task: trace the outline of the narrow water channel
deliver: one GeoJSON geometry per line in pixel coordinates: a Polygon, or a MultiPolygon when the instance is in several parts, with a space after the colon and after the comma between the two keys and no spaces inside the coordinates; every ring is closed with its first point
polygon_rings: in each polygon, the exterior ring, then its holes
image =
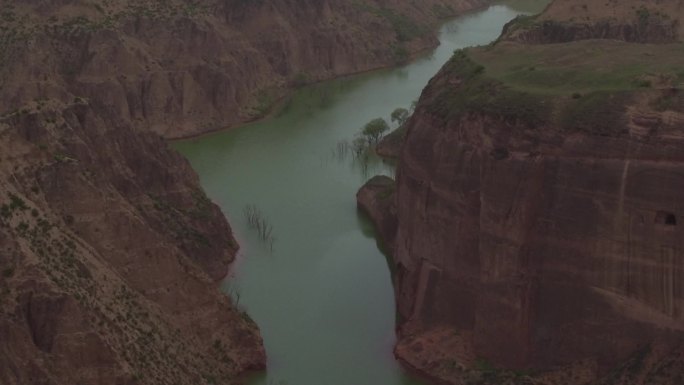
{"type": "Polygon", "coordinates": [[[489,43],[498,36],[503,25],[518,14],[541,11],[548,0],[510,0],[448,22],[440,30],[441,46],[431,54],[404,67],[336,80],[302,89],[277,117],[237,129],[176,143],[175,147],[191,161],[210,197],[222,207],[242,247],[239,259],[223,286],[260,326],[268,356],[268,373],[255,376],[250,385],[278,384],[301,385],[407,385],[421,383],[405,374],[392,357],[395,320],[393,292],[386,258],[377,248],[371,225],[356,210],[355,193],[368,177],[381,173],[392,174],[392,168],[376,160],[365,166],[334,153],[338,142],[351,139],[367,121],[377,117],[386,117],[397,107],[408,107],[456,48],[489,43]],[[247,205],[254,205],[273,228],[273,246],[261,241],[255,230],[249,227],[243,212],[247,205]]]}

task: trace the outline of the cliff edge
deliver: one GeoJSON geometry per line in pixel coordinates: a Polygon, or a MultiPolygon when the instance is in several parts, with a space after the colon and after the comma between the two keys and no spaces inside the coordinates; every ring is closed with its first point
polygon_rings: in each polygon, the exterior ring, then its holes
{"type": "MultiPolygon", "coordinates": [[[[684,71],[684,45],[675,38],[661,44],[638,43],[662,39],[563,39],[519,38],[539,35],[539,26],[522,17],[509,25],[497,44],[458,52],[428,84],[408,125],[393,198],[396,209],[397,232],[394,236],[395,287],[400,324],[396,354],[405,364],[443,384],[679,384],[684,378],[684,263],[681,202],[684,185],[684,71]]],[[[684,10],[680,1],[637,2],[622,5],[638,18],[644,6],[651,15],[668,13],[669,20],[680,19],[684,10]]],[[[559,8],[583,5],[572,1],[556,1],[537,20],[551,19],[559,8]]]]}

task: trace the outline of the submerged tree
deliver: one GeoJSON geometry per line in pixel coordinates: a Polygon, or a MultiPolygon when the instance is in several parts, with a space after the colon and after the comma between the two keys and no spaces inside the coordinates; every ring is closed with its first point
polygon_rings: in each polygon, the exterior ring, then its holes
{"type": "Polygon", "coordinates": [[[358,137],[353,140],[353,141],[351,145],[354,153],[354,157],[357,158],[359,157],[367,151],[367,140],[362,137],[358,137]]]}
{"type": "Polygon", "coordinates": [[[377,143],[384,133],[389,130],[389,126],[385,119],[377,118],[372,120],[364,126],[362,132],[365,137],[368,138],[369,143],[372,142],[377,144],[377,143]]]}
{"type": "Polygon", "coordinates": [[[391,120],[394,124],[394,122],[398,123],[399,127],[403,126],[408,119],[410,114],[408,110],[404,108],[396,108],[391,114],[391,120]]]}
{"type": "Polygon", "coordinates": [[[243,209],[243,213],[249,226],[250,227],[256,230],[260,239],[268,244],[272,252],[273,250],[273,244],[275,239],[272,234],[273,228],[261,211],[254,205],[250,204],[243,209]]]}

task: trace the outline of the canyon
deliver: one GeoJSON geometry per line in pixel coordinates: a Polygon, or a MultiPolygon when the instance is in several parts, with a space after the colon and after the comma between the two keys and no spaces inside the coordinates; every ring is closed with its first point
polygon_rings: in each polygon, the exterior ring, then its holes
{"type": "MultiPolygon", "coordinates": [[[[387,260],[377,246],[371,223],[356,209],[355,192],[372,174],[394,175],[393,166],[370,154],[367,161],[352,157],[349,144],[369,120],[388,115],[399,106],[409,108],[430,79],[457,49],[491,42],[499,36],[504,25],[520,13],[531,14],[542,10],[546,2],[511,0],[447,21],[438,32],[441,45],[432,52],[404,66],[316,84],[299,90],[279,113],[270,118],[234,129],[175,142],[173,146],[190,161],[207,193],[225,212],[241,245],[241,252],[225,286],[226,291],[239,294],[239,302],[260,327],[268,358],[268,371],[250,376],[249,385],[265,385],[284,382],[297,385],[340,384],[425,385],[423,379],[408,372],[393,358],[392,349],[396,340],[394,295],[387,260]],[[271,229],[274,242],[264,241],[242,214],[249,208],[256,208],[271,229]]],[[[387,179],[382,178],[377,185],[380,190],[387,179]]]]}
{"type": "Polygon", "coordinates": [[[684,381],[684,270],[681,203],[684,112],[681,28],[684,6],[681,1],[641,1],[589,3],[570,0],[556,0],[539,16],[518,18],[507,25],[501,37],[492,45],[457,52],[424,89],[400,147],[385,144],[384,152],[400,154],[396,183],[375,178],[358,192],[359,207],[372,217],[391,254],[399,319],[399,339],[394,354],[408,366],[442,384],[678,384],[684,381]]]}
{"type": "MultiPolygon", "coordinates": [[[[486,0],[354,0],[58,1],[0,2],[0,314],[0,384],[240,384],[243,374],[266,368],[268,350],[274,372],[302,376],[310,383],[409,383],[392,360],[374,362],[395,339],[386,329],[395,322],[384,288],[385,260],[363,260],[374,252],[370,233],[340,197],[364,174],[343,165],[329,173],[339,177],[310,181],[303,171],[329,167],[313,148],[327,140],[303,142],[301,151],[281,157],[301,131],[350,130],[325,121],[303,121],[312,110],[296,110],[274,122],[267,137],[262,126],[243,127],[256,135],[246,142],[217,140],[212,150],[193,155],[192,166],[166,140],[192,137],[267,117],[296,89],[319,81],[405,63],[438,45],[435,29],[440,20],[489,5],[486,0]],[[274,214],[277,241],[269,253],[249,244],[255,258],[243,263],[265,277],[230,298],[218,286],[237,259],[239,245],[226,218],[265,193],[275,197],[264,208],[274,214]],[[270,163],[264,174],[223,180],[222,169],[248,169],[265,148],[270,163]],[[266,324],[264,340],[252,316],[271,315],[285,307],[289,315],[266,324]],[[236,184],[267,177],[263,191],[246,191],[236,184]],[[294,269],[319,273],[308,281],[292,273],[294,269]],[[275,299],[256,304],[253,297],[265,294],[275,299]],[[315,329],[322,323],[338,327],[335,331],[315,329]]],[[[440,384],[678,384],[684,382],[684,308],[681,195],[684,57],[681,24],[684,14],[682,0],[636,0],[587,3],[577,0],[555,0],[541,15],[520,17],[506,25],[496,44],[456,52],[424,91],[404,135],[384,144],[387,153],[400,156],[396,182],[385,176],[373,178],[357,193],[358,205],[372,217],[390,258],[398,320],[395,356],[410,369],[440,384]]],[[[363,105],[345,104],[337,115],[351,125],[367,113],[363,105]]],[[[326,111],[329,93],[311,94],[317,110],[326,111]]]]}
{"type": "Polygon", "coordinates": [[[0,4],[0,176],[0,341],[0,382],[4,384],[234,384],[241,373],[265,368],[266,357],[258,328],[248,315],[219,290],[216,282],[226,275],[239,247],[221,210],[204,193],[190,164],[167,145],[165,139],[195,135],[260,118],[294,87],[328,78],[394,65],[438,44],[432,30],[439,20],[486,4],[482,1],[430,0],[424,8],[402,1],[353,2],[225,1],[188,2],[180,1],[5,1],[0,4]]]}

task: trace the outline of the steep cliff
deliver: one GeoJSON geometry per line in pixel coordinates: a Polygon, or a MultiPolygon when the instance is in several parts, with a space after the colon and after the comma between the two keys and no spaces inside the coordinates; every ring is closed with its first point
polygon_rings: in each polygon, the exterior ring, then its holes
{"type": "MultiPolygon", "coordinates": [[[[444,383],[625,384],[678,384],[684,380],[684,264],[681,202],[684,185],[684,78],[684,45],[678,43],[658,45],[629,43],[613,40],[585,40],[560,44],[523,44],[518,40],[503,39],[494,45],[457,53],[424,90],[409,126],[401,157],[394,198],[397,226],[394,243],[395,283],[400,326],[396,355],[411,367],[444,383]]],[[[359,195],[362,205],[373,205],[368,186],[359,195]]],[[[370,210],[376,220],[389,214],[370,210]]],[[[679,7],[678,1],[658,3],[679,7]]]]}
{"type": "Polygon", "coordinates": [[[262,117],[288,89],[310,82],[396,64],[438,44],[433,31],[439,19],[485,5],[488,0],[429,0],[418,3],[403,0],[373,1],[208,0],[195,2],[149,0],[134,2],[121,0],[99,3],[83,0],[54,1],[3,2],[0,10],[3,20],[0,30],[0,70],[13,75],[0,84],[4,90],[2,102],[9,109],[20,107],[21,101],[39,98],[60,98],[64,90],[111,110],[137,128],[150,129],[169,138],[194,135],[262,117]]]}
{"type": "Polygon", "coordinates": [[[556,0],[541,15],[521,17],[509,24],[505,29],[502,38],[536,44],[560,43],[588,39],[612,39],[643,43],[670,43],[683,40],[682,25],[684,21],[684,2],[675,0],[662,1],[658,0],[614,0],[598,2],[583,2],[575,0],[556,0]]]}
{"type": "Polygon", "coordinates": [[[53,384],[76,383],[101,384],[202,384],[229,383],[240,371],[264,367],[265,356],[256,325],[233,306],[212,281],[225,275],[238,247],[221,212],[201,191],[197,178],[185,160],[169,150],[157,135],[140,133],[81,101],[64,104],[52,100],[32,102],[18,111],[0,118],[0,269],[2,276],[0,283],[0,384],[53,384]]]}

